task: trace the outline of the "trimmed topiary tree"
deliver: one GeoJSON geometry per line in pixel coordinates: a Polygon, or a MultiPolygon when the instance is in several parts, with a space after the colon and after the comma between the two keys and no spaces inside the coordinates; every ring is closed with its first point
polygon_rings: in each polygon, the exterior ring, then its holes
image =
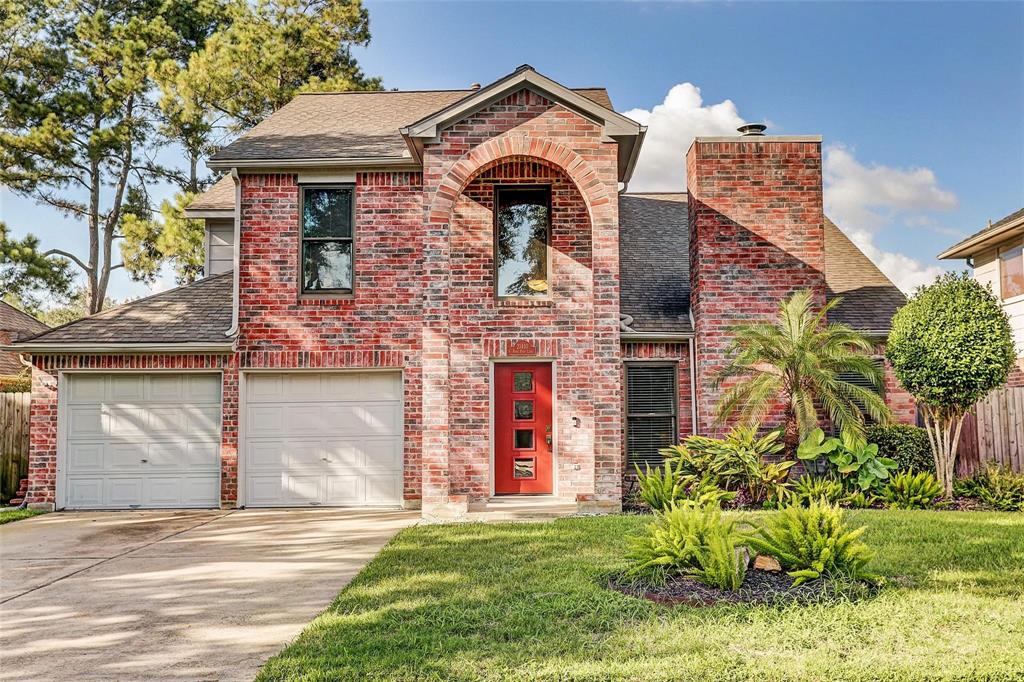
{"type": "Polygon", "coordinates": [[[965,273],[943,275],[932,285],[919,288],[907,303],[894,315],[885,353],[900,383],[916,398],[923,412],[938,479],[947,497],[952,495],[955,460],[964,417],[980,399],[1005,382],[1016,358],[1009,321],[993,293],[965,273]]]}

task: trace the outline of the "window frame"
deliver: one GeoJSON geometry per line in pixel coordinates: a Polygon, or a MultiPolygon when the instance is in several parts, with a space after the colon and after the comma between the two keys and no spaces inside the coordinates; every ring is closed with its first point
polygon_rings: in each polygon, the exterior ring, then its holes
{"type": "Polygon", "coordinates": [[[630,423],[633,418],[653,418],[669,416],[663,413],[634,413],[630,412],[629,397],[630,369],[635,368],[672,368],[672,424],[673,444],[679,441],[679,361],[624,361],[624,389],[623,394],[624,408],[623,441],[627,473],[633,473],[632,465],[642,463],[648,464],[646,460],[634,463],[629,448],[629,437],[630,423]]]}
{"type": "Polygon", "coordinates": [[[1004,271],[1004,266],[1003,253],[1010,250],[1020,248],[1022,249],[1022,264],[1024,264],[1024,237],[1015,243],[1012,241],[996,248],[996,253],[995,258],[997,265],[997,276],[999,291],[999,299],[1001,303],[1012,303],[1024,300],[1024,293],[1014,295],[1007,297],[1003,289],[1004,271]]]}
{"type": "Polygon", "coordinates": [[[497,184],[493,185],[492,208],[492,289],[494,300],[499,302],[506,301],[552,301],[553,288],[551,243],[552,231],[552,205],[553,185],[549,183],[513,184],[497,184]],[[498,240],[500,198],[501,192],[511,190],[532,191],[544,191],[546,195],[547,217],[545,260],[546,278],[548,286],[546,293],[534,296],[500,295],[499,288],[498,240]]]}
{"type": "Polygon", "coordinates": [[[312,183],[299,185],[298,238],[297,256],[298,260],[297,277],[298,291],[301,298],[354,298],[356,287],[356,202],[357,194],[356,182],[347,183],[312,183]],[[304,209],[307,190],[320,190],[323,189],[348,189],[351,193],[350,238],[313,238],[307,239],[304,235],[304,209]],[[342,242],[347,241],[351,243],[351,259],[352,277],[351,288],[345,289],[305,289],[305,265],[304,246],[307,241],[314,242],[342,242]]]}

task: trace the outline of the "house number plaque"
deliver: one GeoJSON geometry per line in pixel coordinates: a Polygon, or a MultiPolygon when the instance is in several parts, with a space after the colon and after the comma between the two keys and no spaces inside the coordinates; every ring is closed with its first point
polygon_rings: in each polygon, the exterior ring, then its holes
{"type": "Polygon", "coordinates": [[[519,339],[517,340],[509,341],[507,345],[507,354],[510,356],[533,356],[537,354],[537,344],[533,341],[519,339]]]}

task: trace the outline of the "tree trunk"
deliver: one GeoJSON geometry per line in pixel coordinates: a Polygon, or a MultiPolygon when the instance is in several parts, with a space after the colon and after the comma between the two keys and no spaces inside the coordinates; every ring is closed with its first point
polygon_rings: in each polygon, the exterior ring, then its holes
{"type": "Polygon", "coordinates": [[[953,494],[953,485],[955,481],[955,465],[962,428],[966,413],[957,411],[948,411],[926,406],[924,410],[926,428],[932,449],[937,478],[943,489],[945,498],[951,498],[953,494]]]}

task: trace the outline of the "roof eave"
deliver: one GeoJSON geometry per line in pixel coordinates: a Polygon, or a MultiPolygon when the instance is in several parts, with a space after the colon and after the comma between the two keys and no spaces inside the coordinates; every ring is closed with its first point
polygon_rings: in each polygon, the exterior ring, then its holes
{"type": "Polygon", "coordinates": [[[100,344],[78,343],[16,343],[0,346],[0,350],[25,354],[41,355],[52,354],[108,354],[121,353],[138,354],[161,353],[218,353],[233,352],[235,346],[233,340],[222,342],[149,343],[122,343],[100,344]]]}
{"type": "Polygon", "coordinates": [[[1024,227],[1024,215],[1020,218],[1012,221],[990,232],[987,231],[954,245],[938,255],[938,259],[948,259],[969,258],[985,248],[991,248],[996,243],[989,243],[999,241],[1010,232],[1018,228],[1024,227]]]}
{"type": "Polygon", "coordinates": [[[635,331],[631,332],[620,332],[620,341],[633,343],[642,342],[675,342],[692,340],[694,337],[694,332],[648,332],[635,331]]]}
{"type": "Polygon", "coordinates": [[[228,170],[235,168],[252,172],[257,170],[266,171],[281,169],[295,170],[306,168],[371,168],[375,169],[394,168],[408,169],[418,168],[422,165],[412,156],[401,156],[397,157],[369,157],[335,158],[302,157],[291,159],[268,158],[256,159],[211,159],[206,165],[213,170],[228,170]]]}
{"type": "Polygon", "coordinates": [[[225,208],[199,208],[195,209],[189,208],[185,208],[184,212],[184,216],[189,219],[211,219],[222,218],[231,219],[234,215],[234,210],[232,206],[225,208]]]}

